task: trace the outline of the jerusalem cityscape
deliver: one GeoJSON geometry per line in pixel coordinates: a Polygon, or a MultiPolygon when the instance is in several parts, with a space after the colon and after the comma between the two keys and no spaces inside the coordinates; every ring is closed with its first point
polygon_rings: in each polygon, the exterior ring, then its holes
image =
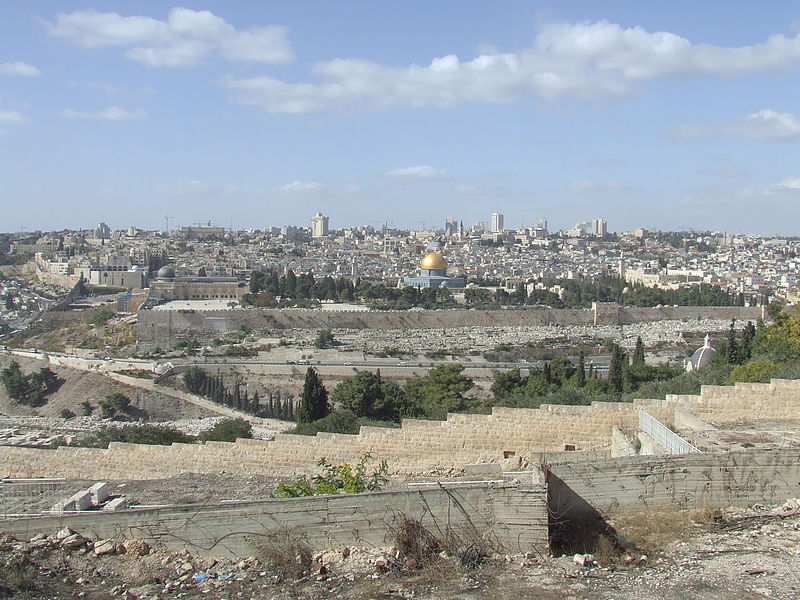
{"type": "Polygon", "coordinates": [[[794,599],[800,595],[800,203],[797,145],[800,141],[800,12],[787,1],[764,8],[748,0],[674,4],[521,1],[409,3],[242,2],[38,3],[9,0],[0,11],[0,599],[402,599],[535,600],[794,599]]]}

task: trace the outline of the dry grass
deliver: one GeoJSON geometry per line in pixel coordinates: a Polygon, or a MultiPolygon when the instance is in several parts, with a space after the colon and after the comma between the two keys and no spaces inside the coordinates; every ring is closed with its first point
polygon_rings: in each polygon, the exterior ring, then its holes
{"type": "MultiPolygon", "coordinates": [[[[720,511],[708,508],[682,510],[666,508],[652,508],[643,510],[616,515],[613,521],[613,526],[616,531],[618,541],[623,546],[627,545],[638,552],[657,553],[673,542],[690,539],[706,525],[721,518],[720,511]]],[[[613,548],[614,543],[603,535],[598,543],[598,552],[607,555],[610,551],[605,546],[603,539],[613,548]]]]}
{"type": "Polygon", "coordinates": [[[256,557],[261,561],[267,563],[271,572],[282,579],[299,579],[309,574],[312,564],[312,551],[304,536],[290,529],[286,528],[270,534],[260,539],[256,544],[257,550],[256,557]]]}

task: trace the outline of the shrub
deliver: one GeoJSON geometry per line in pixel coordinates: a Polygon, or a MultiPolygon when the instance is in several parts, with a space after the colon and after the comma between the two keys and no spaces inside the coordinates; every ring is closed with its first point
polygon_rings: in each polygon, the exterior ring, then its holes
{"type": "Polygon", "coordinates": [[[124,427],[105,427],[93,434],[78,441],[77,445],[85,447],[107,448],[110,442],[121,442],[154,445],[170,445],[174,443],[193,443],[195,438],[171,427],[159,425],[133,425],[124,427]]]}
{"type": "Polygon", "coordinates": [[[102,416],[106,418],[112,418],[119,413],[126,413],[129,409],[131,400],[123,394],[117,392],[109,395],[104,399],[99,402],[102,416]]]}
{"type": "Polygon", "coordinates": [[[102,326],[106,324],[114,315],[112,312],[104,310],[88,318],[88,323],[94,326],[102,326]]]}
{"type": "Polygon", "coordinates": [[[322,473],[309,479],[305,477],[278,485],[275,491],[275,496],[283,498],[318,495],[333,495],[343,493],[361,493],[369,491],[379,491],[388,481],[388,464],[383,460],[371,473],[367,475],[367,465],[372,458],[368,453],[363,455],[354,470],[349,463],[345,462],[335,466],[327,462],[323,457],[318,464],[322,468],[322,473]]]}
{"type": "Polygon", "coordinates": [[[64,419],[70,419],[76,416],[74,412],[68,409],[62,409],[59,414],[60,417],[64,419]]]}
{"type": "Polygon", "coordinates": [[[281,579],[299,579],[309,574],[312,564],[313,557],[311,549],[304,536],[289,529],[285,528],[268,535],[256,544],[257,550],[256,557],[265,563],[270,571],[281,579]]]}
{"type": "Polygon", "coordinates": [[[217,423],[210,429],[201,433],[199,437],[199,441],[214,441],[235,442],[238,438],[248,439],[252,439],[252,427],[249,422],[241,418],[235,419],[228,419],[217,423]]]}
{"type": "Polygon", "coordinates": [[[358,434],[360,429],[360,421],[358,416],[350,410],[344,409],[339,409],[320,419],[306,423],[298,423],[293,433],[301,435],[315,435],[320,432],[351,434],[358,434]]]}
{"type": "Polygon", "coordinates": [[[767,383],[780,371],[781,367],[773,362],[768,360],[759,360],[740,365],[734,368],[728,380],[728,384],[732,384],[740,382],[767,383]]]}
{"type": "Polygon", "coordinates": [[[82,410],[82,414],[85,416],[89,416],[93,413],[93,408],[90,402],[85,400],[80,403],[81,408],[82,410]]]}

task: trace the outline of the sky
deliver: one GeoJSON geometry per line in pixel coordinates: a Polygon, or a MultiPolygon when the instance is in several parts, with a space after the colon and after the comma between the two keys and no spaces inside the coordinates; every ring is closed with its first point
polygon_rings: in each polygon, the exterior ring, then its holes
{"type": "Polygon", "coordinates": [[[115,228],[170,228],[208,222],[238,229],[294,224],[307,226],[316,211],[329,216],[331,229],[367,225],[417,229],[443,226],[449,216],[469,226],[501,211],[508,229],[547,219],[552,232],[594,218],[606,218],[609,231],[698,229],[769,235],[797,235],[800,218],[800,4],[792,1],[559,1],[407,0],[403,2],[255,1],[162,2],[5,0],[0,3],[0,231],[86,229],[102,221],[115,228]]]}

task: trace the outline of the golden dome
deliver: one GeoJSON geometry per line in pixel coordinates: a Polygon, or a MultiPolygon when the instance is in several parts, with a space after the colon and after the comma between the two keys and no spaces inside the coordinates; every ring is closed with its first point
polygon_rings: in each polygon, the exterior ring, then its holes
{"type": "Polygon", "coordinates": [[[447,269],[448,265],[441,253],[433,251],[424,256],[420,263],[420,268],[431,270],[447,269]]]}

